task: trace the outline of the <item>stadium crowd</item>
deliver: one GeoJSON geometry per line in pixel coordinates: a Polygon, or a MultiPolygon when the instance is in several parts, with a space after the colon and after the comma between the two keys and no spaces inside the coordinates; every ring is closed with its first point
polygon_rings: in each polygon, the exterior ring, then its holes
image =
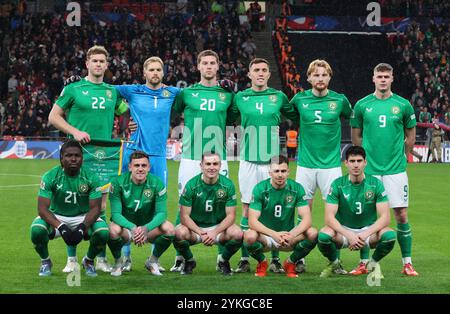
{"type": "MultiPolygon", "coordinates": [[[[250,60],[255,57],[256,47],[251,37],[249,23],[240,24],[238,13],[240,1],[214,1],[213,6],[207,1],[193,1],[186,7],[179,8],[162,4],[152,3],[159,8],[144,16],[142,20],[134,19],[130,22],[123,21],[125,16],[130,20],[129,10],[126,6],[112,7],[112,12],[119,12],[122,17],[119,21],[103,25],[91,18],[92,10],[97,8],[93,6],[83,10],[81,27],[67,27],[64,15],[58,13],[33,15],[11,11],[10,15],[1,19],[2,30],[0,34],[1,47],[0,84],[0,109],[3,135],[36,136],[48,136],[50,129],[47,118],[52,105],[62,89],[64,80],[72,75],[86,76],[85,51],[94,44],[106,45],[110,53],[109,68],[105,75],[105,82],[113,84],[133,84],[142,82],[142,65],[145,59],[153,55],[159,56],[164,60],[165,84],[181,87],[188,86],[197,81],[199,76],[196,66],[196,54],[205,49],[217,51],[221,59],[220,76],[235,81],[237,90],[248,88],[247,67],[250,60]]],[[[115,122],[115,133],[121,135],[127,124],[127,119],[122,117],[115,122]]]]}

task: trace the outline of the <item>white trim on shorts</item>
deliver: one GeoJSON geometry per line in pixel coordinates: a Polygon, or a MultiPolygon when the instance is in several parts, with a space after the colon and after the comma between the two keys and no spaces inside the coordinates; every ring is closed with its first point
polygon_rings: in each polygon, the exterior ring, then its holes
{"type": "MultiPolygon", "coordinates": [[[[358,234],[369,228],[371,227],[369,226],[368,226],[358,229],[349,228],[349,227],[343,225],[341,226],[348,230],[358,234]]],[[[343,239],[343,243],[341,249],[343,248],[347,248],[349,246],[349,242],[347,238],[343,235],[342,234],[343,239]]],[[[364,247],[370,247],[370,240],[372,236],[371,234],[370,236],[366,238],[364,247]]]]}
{"type": "Polygon", "coordinates": [[[264,180],[269,178],[269,164],[259,164],[247,161],[241,160],[239,164],[239,168],[238,175],[239,185],[241,196],[241,202],[249,204],[251,201],[253,189],[255,185],[264,180]]]}
{"type": "Polygon", "coordinates": [[[319,188],[321,192],[322,198],[324,200],[326,200],[328,194],[332,183],[334,180],[342,176],[342,171],[341,167],[329,168],[325,169],[315,168],[308,168],[300,166],[297,166],[296,177],[295,181],[301,184],[305,190],[306,194],[306,199],[313,199],[316,189],[319,188]]]}
{"type": "Polygon", "coordinates": [[[396,174],[388,175],[373,175],[377,178],[382,181],[384,187],[387,194],[390,208],[407,208],[409,204],[409,190],[408,177],[406,172],[396,174]],[[406,186],[406,192],[404,191],[406,186]]]}
{"type": "MultiPolygon", "coordinates": [[[[184,188],[188,181],[197,175],[201,173],[200,160],[196,160],[186,159],[182,158],[180,161],[178,177],[178,192],[180,197],[184,188]]],[[[227,178],[229,177],[228,172],[228,164],[227,160],[222,160],[221,165],[220,174],[224,175],[225,172],[227,178]]]]}

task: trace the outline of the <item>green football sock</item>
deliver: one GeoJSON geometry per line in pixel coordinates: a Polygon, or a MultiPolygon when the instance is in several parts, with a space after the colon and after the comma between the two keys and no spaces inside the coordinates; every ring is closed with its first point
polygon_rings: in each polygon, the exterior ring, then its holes
{"type": "Polygon", "coordinates": [[[334,262],[338,257],[338,251],[336,247],[336,244],[332,241],[332,237],[327,234],[320,232],[318,238],[318,244],[317,244],[320,251],[330,262],[334,262]]]}
{"type": "Polygon", "coordinates": [[[46,259],[49,257],[48,246],[49,239],[48,235],[47,230],[37,226],[32,226],[31,229],[31,240],[37,253],[38,253],[41,259],[46,259]]]}
{"type": "Polygon", "coordinates": [[[116,259],[120,258],[121,254],[122,247],[124,243],[123,238],[121,237],[116,238],[118,239],[114,239],[110,238],[108,241],[108,245],[114,258],[116,259]]]}
{"type": "Polygon", "coordinates": [[[222,258],[225,260],[229,260],[239,249],[242,245],[242,241],[229,240],[223,245],[222,258]]]}
{"type": "Polygon", "coordinates": [[[272,259],[279,259],[280,253],[278,250],[272,250],[271,253],[272,259]]]}
{"type": "Polygon", "coordinates": [[[246,244],[243,245],[247,246],[248,251],[252,257],[256,259],[259,262],[261,262],[265,260],[265,257],[263,253],[263,244],[260,242],[256,241],[255,243],[250,245],[246,244]]]}
{"type": "Polygon", "coordinates": [[[317,243],[316,241],[311,241],[307,239],[304,239],[296,244],[292,253],[289,257],[291,261],[295,263],[306,256],[313,250],[317,243]]]}
{"type": "Polygon", "coordinates": [[[154,244],[153,255],[158,258],[166,251],[173,241],[174,237],[175,236],[161,235],[155,239],[154,244]]]}
{"type": "Polygon", "coordinates": [[[107,230],[102,229],[98,229],[94,231],[95,232],[91,235],[90,244],[88,250],[87,255],[86,255],[88,258],[93,260],[103,249],[104,251],[109,238],[109,231],[107,230]]]}
{"type": "Polygon", "coordinates": [[[70,246],[68,245],[66,246],[67,252],[68,257],[76,257],[76,246],[70,246]]]}
{"type": "Polygon", "coordinates": [[[378,242],[372,257],[372,259],[378,262],[390,252],[391,252],[395,244],[395,240],[396,236],[394,231],[388,231],[384,233],[383,233],[379,242],[378,242]]]}
{"type": "Polygon", "coordinates": [[[218,255],[222,255],[223,254],[224,246],[223,244],[219,243],[217,245],[218,251],[218,255]]]}
{"type": "Polygon", "coordinates": [[[360,250],[360,260],[369,260],[370,251],[370,247],[366,246],[361,249],[360,250]]]}
{"type": "MultiPolygon", "coordinates": [[[[97,257],[102,258],[106,258],[106,244],[105,247],[98,252],[97,257]]],[[[105,207],[104,209],[103,207],[101,215],[98,217],[100,218],[105,222],[107,222],[106,211],[105,207]]]]}
{"type": "Polygon", "coordinates": [[[174,243],[174,247],[181,253],[179,254],[185,258],[185,260],[189,260],[193,258],[193,255],[190,249],[190,245],[188,241],[184,240],[182,241],[178,241],[174,240],[173,245],[174,243]]]}
{"type": "MultiPolygon", "coordinates": [[[[246,217],[241,217],[240,224],[241,229],[244,231],[248,230],[249,226],[248,225],[248,218],[246,217]]],[[[246,245],[242,245],[241,250],[241,257],[244,258],[249,258],[250,256],[250,254],[246,245]]]]}
{"type": "Polygon", "coordinates": [[[407,224],[397,224],[397,239],[400,246],[401,253],[403,258],[407,257],[411,257],[412,237],[411,227],[410,227],[409,223],[405,223],[407,224]]]}

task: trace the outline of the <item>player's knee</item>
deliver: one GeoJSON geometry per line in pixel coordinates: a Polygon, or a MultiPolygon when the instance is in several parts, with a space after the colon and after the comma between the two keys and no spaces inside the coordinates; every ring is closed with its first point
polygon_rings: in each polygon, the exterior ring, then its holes
{"type": "Polygon", "coordinates": [[[109,230],[106,228],[103,228],[95,230],[91,237],[91,240],[99,243],[103,243],[106,244],[109,239],[109,230]]]}
{"type": "Polygon", "coordinates": [[[331,235],[324,232],[320,231],[318,235],[318,242],[324,244],[330,244],[332,240],[332,236],[331,235]]]}
{"type": "Polygon", "coordinates": [[[395,208],[394,211],[395,218],[397,223],[401,224],[405,224],[409,222],[408,221],[407,208],[395,208]]]}
{"type": "Polygon", "coordinates": [[[48,232],[44,228],[37,226],[32,225],[31,228],[31,240],[33,244],[36,244],[48,241],[48,232]]]}
{"type": "Polygon", "coordinates": [[[189,230],[185,227],[181,225],[179,225],[175,230],[175,239],[180,241],[184,240],[188,240],[189,238],[189,230]]]}
{"type": "Polygon", "coordinates": [[[383,233],[382,233],[381,237],[381,241],[384,242],[390,242],[394,243],[396,239],[396,232],[391,229],[383,233]]]}
{"type": "Polygon", "coordinates": [[[244,232],[244,242],[249,245],[250,245],[254,244],[257,240],[258,236],[257,232],[253,230],[246,230],[248,231],[244,232]]]}
{"type": "Polygon", "coordinates": [[[231,226],[233,227],[230,227],[228,232],[227,233],[229,234],[230,240],[238,241],[242,241],[243,239],[243,233],[241,229],[236,226],[231,226]]]}
{"type": "Polygon", "coordinates": [[[318,230],[315,228],[312,227],[308,229],[306,233],[307,239],[312,242],[317,242],[318,236],[318,230]]]}
{"type": "Polygon", "coordinates": [[[109,226],[109,235],[111,239],[116,239],[121,235],[122,229],[123,228],[118,225],[113,223],[112,222],[109,226]]]}
{"type": "Polygon", "coordinates": [[[161,228],[164,235],[173,237],[174,235],[175,237],[175,228],[172,223],[168,222],[170,221],[166,221],[162,224],[161,228]]]}

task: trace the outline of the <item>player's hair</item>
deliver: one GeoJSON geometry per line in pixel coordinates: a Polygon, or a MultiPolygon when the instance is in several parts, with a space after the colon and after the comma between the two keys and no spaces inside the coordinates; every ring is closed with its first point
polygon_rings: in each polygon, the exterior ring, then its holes
{"type": "Polygon", "coordinates": [[[331,67],[327,61],[320,59],[316,59],[309,64],[307,72],[307,74],[308,78],[310,74],[315,71],[317,67],[323,67],[327,71],[330,76],[330,78],[333,74],[332,68],[331,67]]]}
{"type": "Polygon", "coordinates": [[[107,50],[106,50],[104,46],[96,45],[94,45],[88,50],[86,56],[86,60],[89,60],[91,56],[91,55],[98,54],[102,54],[106,56],[106,60],[107,59],[109,58],[109,54],[107,50]]]}
{"type": "Polygon", "coordinates": [[[363,147],[359,146],[352,146],[346,151],[345,156],[347,161],[348,160],[350,156],[354,156],[358,155],[363,157],[363,159],[366,159],[366,153],[363,147]]]}
{"type": "Polygon", "coordinates": [[[286,163],[289,167],[289,160],[286,156],[282,155],[276,155],[278,156],[273,156],[270,160],[270,164],[276,164],[280,165],[284,163],[286,163]]]}
{"type": "Polygon", "coordinates": [[[207,151],[209,152],[205,152],[202,154],[202,158],[201,160],[203,161],[205,157],[214,156],[218,156],[220,159],[220,155],[217,152],[213,151],[207,151]]]}
{"type": "Polygon", "coordinates": [[[200,52],[197,57],[197,64],[200,64],[202,58],[208,56],[212,56],[216,58],[217,63],[219,63],[219,57],[217,53],[212,50],[204,50],[200,52]]]}
{"type": "Polygon", "coordinates": [[[386,63],[380,63],[374,67],[374,72],[393,72],[393,68],[390,64],[386,63]]]}
{"type": "Polygon", "coordinates": [[[269,63],[266,59],[262,58],[254,58],[254,60],[253,58],[249,64],[249,69],[253,66],[251,65],[262,63],[268,64],[267,65],[270,72],[270,67],[269,63]]]}
{"type": "Polygon", "coordinates": [[[138,159],[145,158],[149,160],[149,157],[145,152],[137,150],[138,151],[134,151],[130,156],[130,164],[133,159],[138,159]]]}
{"type": "Polygon", "coordinates": [[[161,58],[160,58],[156,56],[153,56],[149,58],[145,60],[145,61],[143,65],[143,69],[145,70],[148,64],[156,62],[160,64],[162,68],[164,68],[164,64],[161,58]]]}
{"type": "Polygon", "coordinates": [[[82,153],[82,148],[80,143],[77,141],[73,139],[67,139],[69,140],[65,141],[61,147],[60,152],[60,160],[62,160],[64,154],[67,149],[71,147],[77,147],[82,153]]]}

